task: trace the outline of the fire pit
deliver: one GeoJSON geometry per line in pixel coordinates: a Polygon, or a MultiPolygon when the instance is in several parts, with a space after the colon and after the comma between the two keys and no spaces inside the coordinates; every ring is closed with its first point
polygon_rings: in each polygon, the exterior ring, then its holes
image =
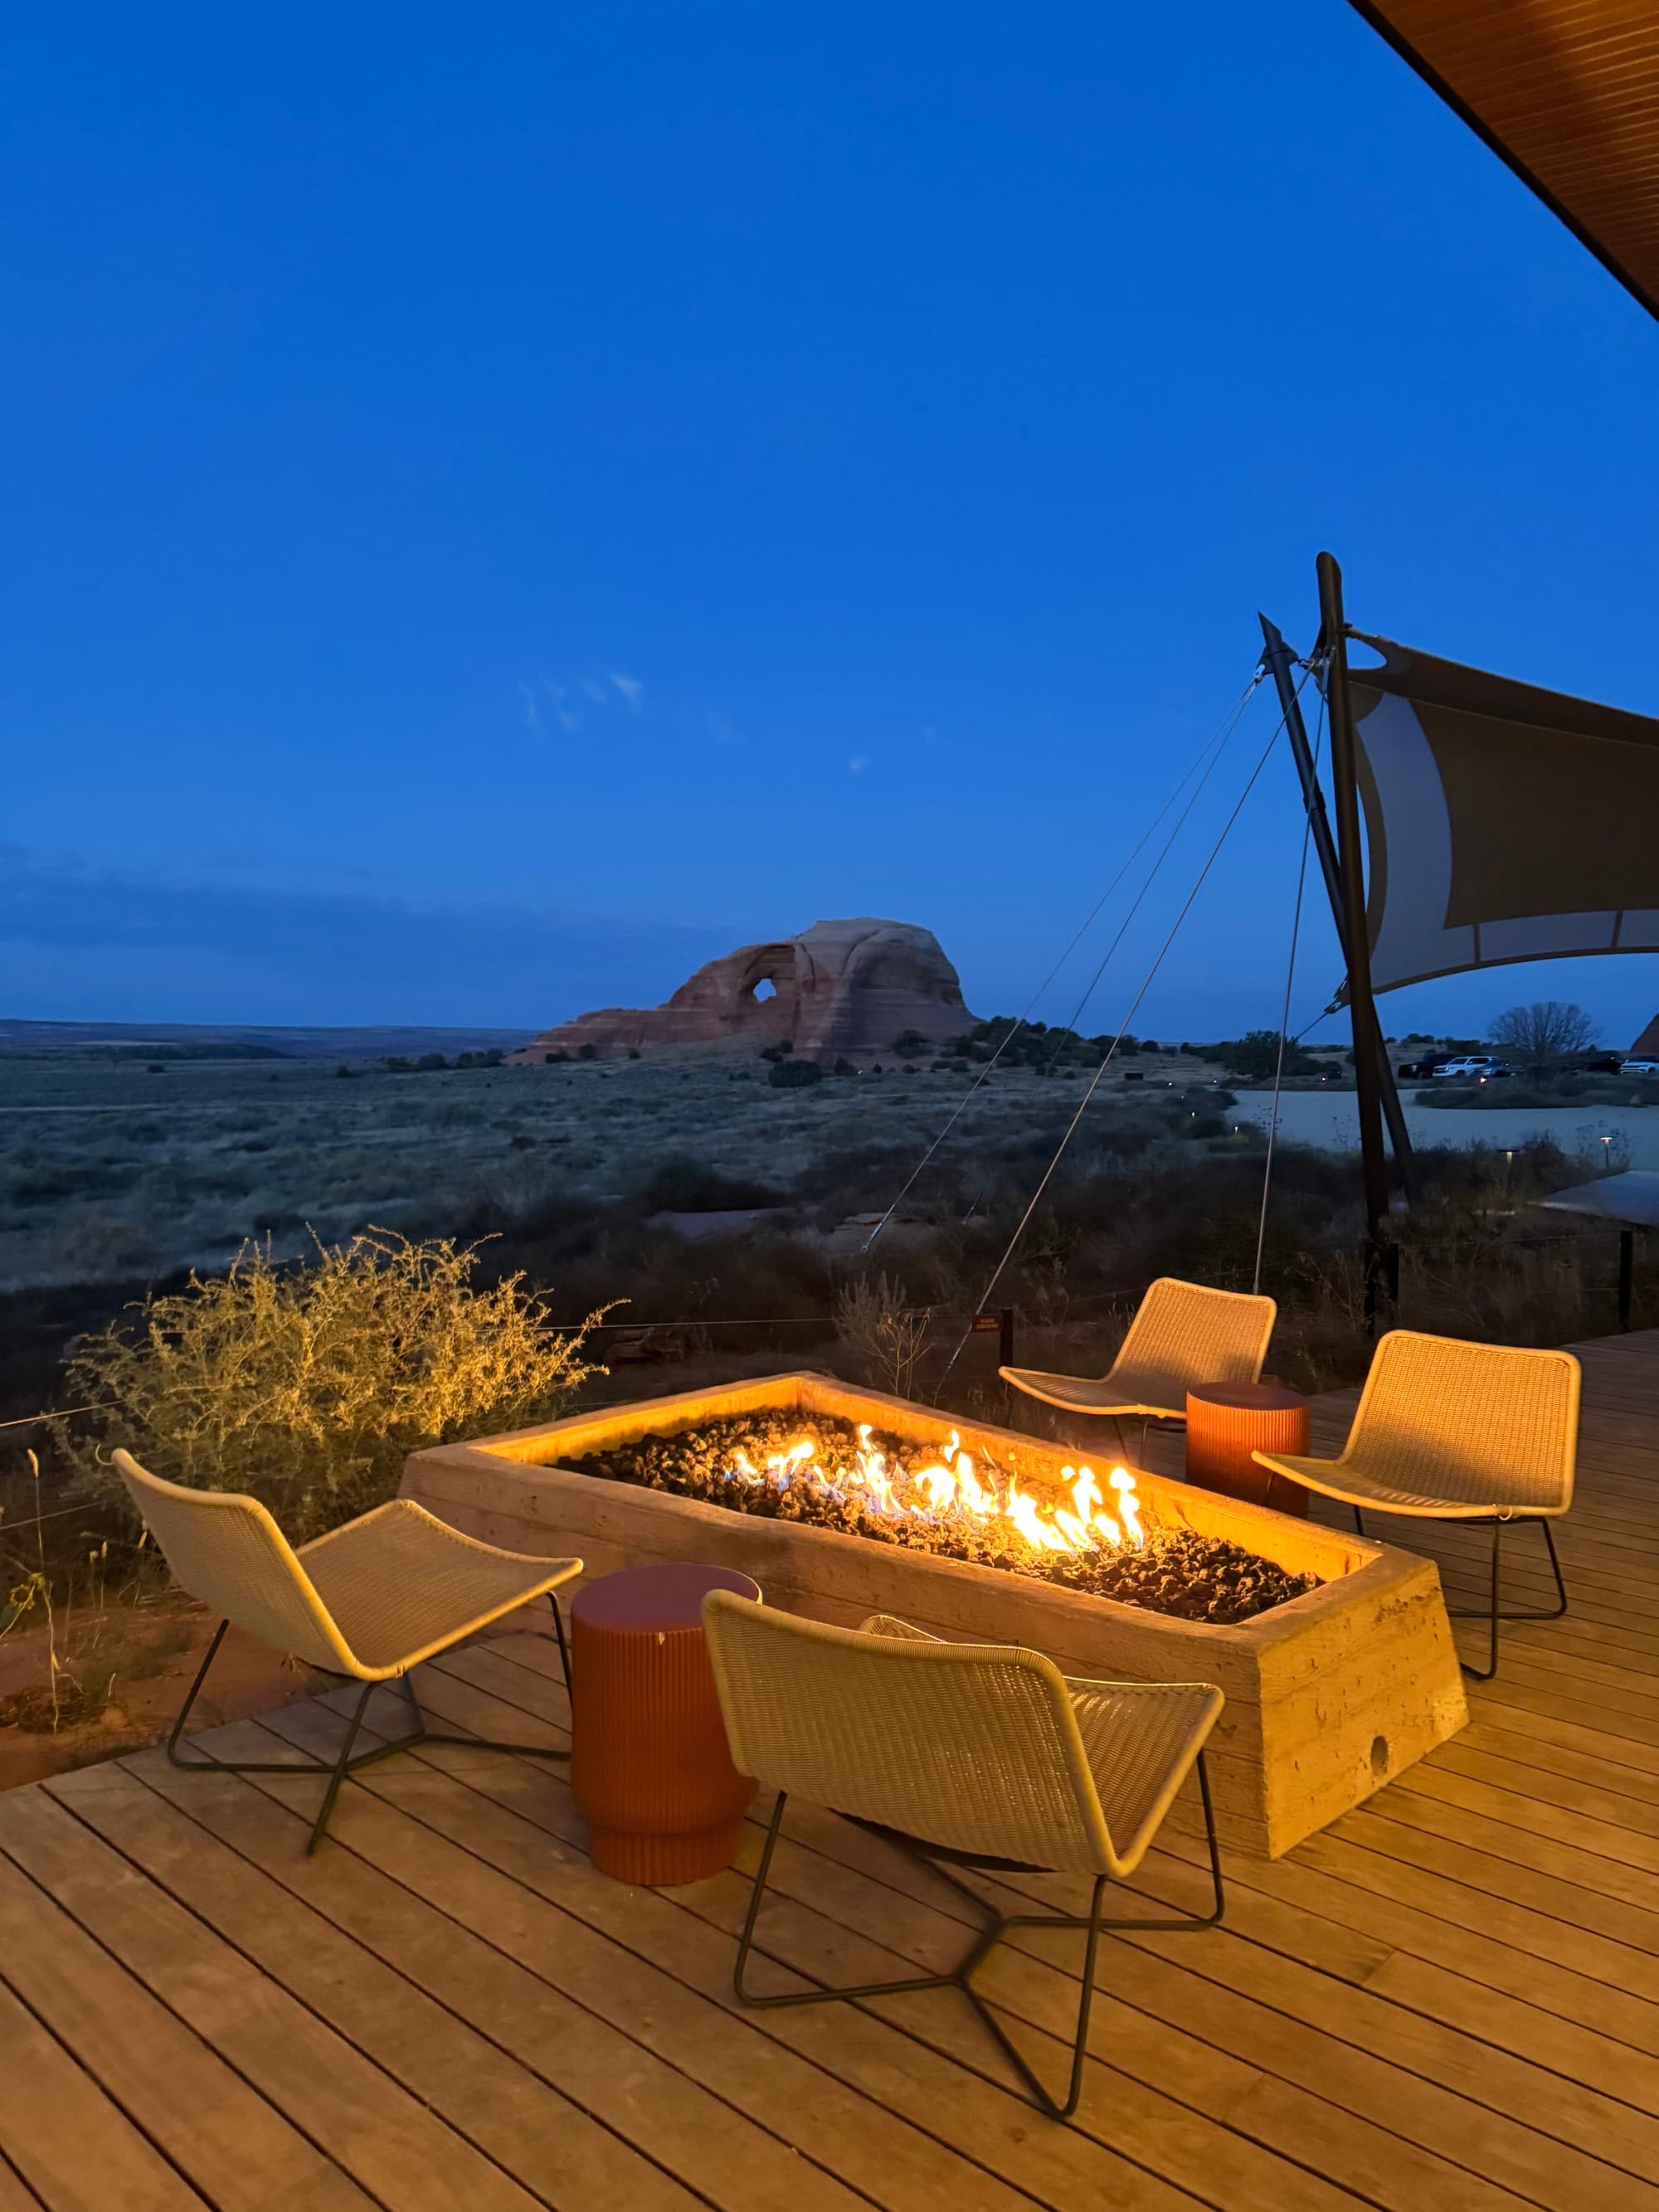
{"type": "Polygon", "coordinates": [[[1088,1463],[1060,1467],[1061,1498],[1036,1496],[989,1454],[975,1461],[953,1428],[937,1449],[835,1415],[784,1408],[724,1417],[573,1459],[571,1470],[798,1525],[823,1528],[1035,1576],[1062,1586],[1188,1620],[1235,1625],[1319,1587],[1316,1574],[1292,1572],[1226,1538],[1180,1526],[1146,1525],[1136,1475],[1119,1465],[1103,1480],[1088,1463]]]}
{"type": "Polygon", "coordinates": [[[1434,1565],[1414,1555],[1105,1461],[1084,1467],[1076,1453],[810,1374],[793,1373],[604,1410],[540,1428],[413,1454],[401,1490],[466,1533],[523,1552],[579,1552],[592,1576],[653,1560],[691,1559],[751,1574],[772,1604],[843,1626],[885,1610],[949,1638],[1022,1644],[1047,1652],[1072,1675],[1217,1682],[1228,1699],[1210,1747],[1218,1820],[1230,1848],[1277,1856],[1351,1808],[1466,1722],[1462,1682],[1434,1565]]]}

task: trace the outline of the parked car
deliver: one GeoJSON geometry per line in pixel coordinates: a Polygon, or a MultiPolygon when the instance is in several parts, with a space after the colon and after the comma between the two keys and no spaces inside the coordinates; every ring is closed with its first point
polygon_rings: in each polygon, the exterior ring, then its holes
{"type": "Polygon", "coordinates": [[[1462,1056],[1444,1060],[1432,1071],[1435,1079],[1488,1079],[1509,1076],[1511,1072],[1507,1064],[1494,1055],[1478,1054],[1462,1056]]]}
{"type": "Polygon", "coordinates": [[[1435,1054],[1399,1064],[1396,1073],[1402,1079],[1422,1080],[1433,1077],[1454,1055],[1448,1054],[1435,1054]]]}
{"type": "Polygon", "coordinates": [[[1659,1077],[1659,1059],[1644,1058],[1627,1058],[1623,1061],[1620,1072],[1626,1075],[1647,1078],[1659,1077]]]}

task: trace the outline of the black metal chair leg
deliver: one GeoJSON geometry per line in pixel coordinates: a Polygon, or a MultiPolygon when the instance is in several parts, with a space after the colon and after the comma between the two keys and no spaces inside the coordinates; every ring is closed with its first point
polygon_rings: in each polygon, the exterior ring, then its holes
{"type": "Polygon", "coordinates": [[[313,1825],[307,1848],[307,1856],[314,1854],[326,1831],[344,1777],[351,1767],[350,1752],[357,1736],[370,1696],[379,1685],[366,1681],[357,1700],[339,1753],[332,1768],[319,1812],[313,1825]]]}
{"type": "Polygon", "coordinates": [[[187,1761],[178,1755],[178,1747],[187,1719],[228,1629],[228,1620],[222,1620],[215,1632],[167,1739],[166,1748],[170,1763],[179,1767],[204,1763],[204,1759],[187,1761]]]}
{"type": "MultiPolygon", "coordinates": [[[[734,1991],[745,2004],[761,2010],[811,2003],[840,2001],[949,1986],[957,1982],[961,1968],[931,1976],[910,1977],[835,1990],[813,1990],[763,1996],[752,1994],[744,1985],[744,1972],[752,1949],[754,1935],[787,1802],[787,1793],[779,1791],[755,1877],[734,1968],[734,1991]]],[[[982,1953],[978,1942],[969,1955],[975,1961],[982,1953]]],[[[981,1899],[974,1899],[983,1912],[992,1911],[981,1899]]]]}
{"type": "MultiPolygon", "coordinates": [[[[561,1761],[568,1761],[570,1751],[549,1745],[514,1742],[430,1729],[409,1674],[398,1679],[414,1710],[419,1725],[414,1734],[386,1748],[399,1749],[417,1742],[463,1747],[548,1758],[561,1761]]],[[[365,1760],[384,1755],[379,1750],[366,1755],[365,1760]]]]}
{"type": "Polygon", "coordinates": [[[1099,1941],[1103,1923],[1100,1907],[1110,1877],[1101,1875],[1093,1881],[1090,1912],[1084,1920],[1051,1923],[1042,1916],[1020,1916],[995,1929],[992,1943],[983,1943],[978,1954],[981,1959],[1010,1926],[1020,1924],[1083,1924],[1086,1929],[1084,1966],[1066,2096],[1062,2103],[1052,2095],[985,2000],[967,1978],[967,1970],[960,1977],[960,1984],[981,2020],[1023,2082],[1030,2100],[1046,2116],[1060,2122],[1074,2116],[1082,2092],[1099,1941]]]}
{"type": "Polygon", "coordinates": [[[1538,1518],[1546,1540],[1557,1593],[1557,1604],[1547,1609],[1504,1610],[1500,1606],[1501,1539],[1504,1528],[1511,1524],[1500,1516],[1493,1519],[1491,1578],[1487,1608],[1479,1611],[1458,1610],[1448,1612],[1452,1620],[1486,1619],[1489,1623],[1488,1664],[1483,1668],[1462,1661],[1462,1671],[1476,1680],[1491,1680],[1497,1672],[1500,1621],[1547,1621],[1560,1618],[1568,1611],[1568,1595],[1550,1522],[1542,1516],[1522,1516],[1538,1518]]]}
{"type": "Polygon", "coordinates": [[[191,1756],[185,1756],[181,1748],[184,1729],[230,1625],[228,1620],[220,1622],[167,1738],[165,1750],[171,1764],[185,1771],[216,1771],[223,1773],[266,1772],[291,1775],[325,1771],[323,1762],[307,1758],[266,1761],[232,1761],[220,1759],[210,1753],[199,1750],[191,1756]]]}
{"type": "Polygon", "coordinates": [[[550,1591],[548,1595],[561,1660],[562,1672],[568,1697],[571,1692],[571,1672],[569,1655],[565,1629],[556,1592],[550,1591]]]}
{"type": "Polygon", "coordinates": [[[203,1750],[186,1757],[180,1747],[184,1729],[227,1633],[228,1620],[221,1620],[167,1740],[166,1749],[170,1764],[185,1771],[216,1772],[228,1775],[276,1774],[293,1778],[326,1773],[328,1779],[324,1802],[307,1844],[307,1855],[314,1851],[325,1834],[344,1778],[419,1743],[455,1745],[562,1760],[568,1760],[569,1752],[547,1744],[513,1743],[428,1729],[410,1674],[363,1683],[339,1753],[331,1763],[304,1756],[289,1759],[240,1761],[222,1759],[203,1750]],[[409,1733],[351,1756],[373,1692],[382,1687],[399,1690],[410,1707],[414,1725],[409,1733]]]}
{"type": "Polygon", "coordinates": [[[753,1950],[755,1933],[787,1803],[787,1793],[779,1791],[764,1840],[739,1941],[733,1977],[734,1990],[743,2003],[757,2009],[859,2000],[950,1987],[960,1989],[1021,2081],[1031,2102],[1048,2117],[1062,2121],[1073,2116],[1081,2096],[1100,1936],[1105,1930],[1149,1929],[1182,1933],[1216,1925],[1224,1911],[1224,1893],[1208,1771],[1200,1753],[1198,1763],[1214,1896],[1207,1914],[1173,1917],[1108,1919],[1101,1910],[1110,1877],[1096,1877],[1087,1914],[1002,1914],[915,1841],[872,1828],[945,1884],[984,1919],[984,1924],[957,1965],[945,1972],[907,1977],[860,1985],[757,1996],[745,1986],[745,1972],[753,1950]],[[1086,1934],[1082,1982],[1066,2097],[1059,2100],[1047,2087],[971,1980],[978,1967],[1012,1929],[1080,1929],[1086,1934]]]}
{"type": "Polygon", "coordinates": [[[1484,1669],[1462,1661],[1463,1671],[1477,1680],[1490,1680],[1495,1676],[1498,1664],[1499,1627],[1498,1610],[1501,1574],[1501,1543],[1504,1522],[1495,1519],[1492,1524],[1492,1535],[1490,1583],[1489,1647],[1488,1662],[1484,1669]]]}
{"type": "Polygon", "coordinates": [[[1543,1517],[1540,1522],[1548,1551],[1558,1595],[1558,1605],[1549,1613],[1539,1615],[1539,1619],[1554,1619],[1563,1617],[1568,1610],[1568,1595],[1550,1521],[1543,1517]]]}

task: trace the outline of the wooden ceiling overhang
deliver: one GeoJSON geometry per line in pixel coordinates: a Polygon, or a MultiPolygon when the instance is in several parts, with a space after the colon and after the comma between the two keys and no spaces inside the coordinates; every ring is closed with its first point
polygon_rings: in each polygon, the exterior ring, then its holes
{"type": "Polygon", "coordinates": [[[1659,0],[1350,0],[1358,11],[1558,216],[1649,312],[1659,318],[1659,0]]]}

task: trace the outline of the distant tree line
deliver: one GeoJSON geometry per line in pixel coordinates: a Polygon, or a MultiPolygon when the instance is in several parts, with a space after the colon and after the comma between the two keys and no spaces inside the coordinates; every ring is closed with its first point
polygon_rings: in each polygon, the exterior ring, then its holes
{"type": "Polygon", "coordinates": [[[493,1047],[479,1052],[464,1051],[449,1059],[441,1053],[430,1052],[414,1059],[400,1055],[382,1055],[380,1064],[386,1071],[395,1073],[423,1073],[478,1067],[495,1067],[502,1064],[504,1054],[501,1048],[493,1047]]]}

